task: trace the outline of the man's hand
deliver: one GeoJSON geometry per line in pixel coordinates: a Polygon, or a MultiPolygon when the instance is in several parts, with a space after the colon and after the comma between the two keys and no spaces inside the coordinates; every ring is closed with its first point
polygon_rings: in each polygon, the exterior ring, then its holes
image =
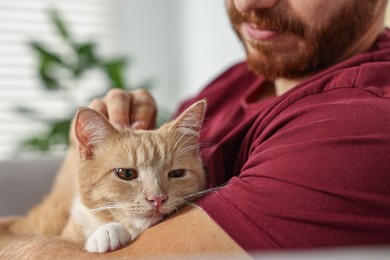
{"type": "Polygon", "coordinates": [[[112,89],[102,98],[94,99],[89,106],[91,108],[96,110],[106,116],[113,125],[118,128],[125,128],[130,127],[133,129],[151,129],[155,128],[157,110],[155,102],[152,96],[146,90],[140,89],[129,92],[119,89],[112,89]]]}
{"type": "MultiPolygon", "coordinates": [[[[156,124],[157,106],[152,96],[146,90],[138,89],[130,92],[119,89],[111,89],[104,97],[95,99],[90,103],[89,107],[101,113],[118,129],[128,128],[137,129],[143,129],[147,130],[155,128],[156,124]]],[[[72,124],[70,132],[70,139],[72,144],[77,143],[74,131],[74,125],[72,124]]]]}

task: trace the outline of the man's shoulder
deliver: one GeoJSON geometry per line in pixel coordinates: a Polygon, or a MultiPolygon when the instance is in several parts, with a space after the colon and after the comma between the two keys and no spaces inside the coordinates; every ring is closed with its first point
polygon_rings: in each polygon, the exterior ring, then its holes
{"type": "MultiPolygon", "coordinates": [[[[253,124],[254,138],[261,138],[269,131],[277,133],[284,129],[309,129],[311,130],[301,132],[307,139],[307,133],[316,137],[323,135],[326,137],[331,133],[338,136],[361,135],[368,135],[374,133],[381,133],[386,140],[390,140],[390,122],[387,117],[390,113],[390,73],[383,75],[375,73],[372,66],[360,68],[358,65],[347,69],[343,69],[336,72],[332,75],[330,74],[302,85],[279,97],[271,104],[269,110],[253,124]],[[380,75],[376,79],[375,75],[380,75]]],[[[390,72],[390,61],[389,64],[379,66],[387,66],[390,72]]]]}
{"type": "Polygon", "coordinates": [[[366,61],[362,62],[354,62],[328,70],[313,77],[305,81],[287,94],[284,102],[288,102],[285,106],[300,104],[312,105],[330,105],[330,109],[334,103],[343,104],[350,107],[354,103],[360,106],[372,106],[375,104],[379,105],[384,103],[386,105],[385,109],[390,109],[390,61],[383,60],[379,61],[372,60],[366,61]]]}

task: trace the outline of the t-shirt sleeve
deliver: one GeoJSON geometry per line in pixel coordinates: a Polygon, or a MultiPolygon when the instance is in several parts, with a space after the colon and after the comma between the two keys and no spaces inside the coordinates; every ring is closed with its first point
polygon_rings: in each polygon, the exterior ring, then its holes
{"type": "Polygon", "coordinates": [[[343,89],[304,98],[291,105],[275,117],[265,129],[252,138],[248,155],[239,175],[231,179],[225,187],[199,200],[199,205],[239,244],[245,249],[251,251],[282,248],[306,248],[317,247],[390,243],[390,122],[389,118],[390,110],[388,101],[357,90],[352,91],[353,98],[349,97],[344,100],[333,98],[342,95],[343,89]]]}

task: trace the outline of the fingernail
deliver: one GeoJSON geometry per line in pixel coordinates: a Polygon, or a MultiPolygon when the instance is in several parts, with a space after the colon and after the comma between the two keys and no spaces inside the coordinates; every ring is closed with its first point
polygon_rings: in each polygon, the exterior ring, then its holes
{"type": "Polygon", "coordinates": [[[116,123],[114,125],[115,128],[120,129],[124,129],[124,126],[122,124],[116,123]]]}
{"type": "Polygon", "coordinates": [[[131,127],[133,130],[142,129],[144,128],[145,123],[141,121],[137,121],[133,123],[131,127]]]}

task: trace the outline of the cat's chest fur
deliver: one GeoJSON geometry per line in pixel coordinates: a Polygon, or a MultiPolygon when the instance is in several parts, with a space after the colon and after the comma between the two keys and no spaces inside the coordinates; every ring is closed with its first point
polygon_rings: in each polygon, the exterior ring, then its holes
{"type": "MultiPolygon", "coordinates": [[[[76,196],[73,203],[71,211],[71,216],[76,223],[80,226],[84,237],[88,237],[92,235],[96,229],[106,223],[106,222],[100,220],[93,214],[91,210],[82,203],[79,196],[76,196]]],[[[131,226],[125,227],[130,234],[132,239],[136,237],[143,231],[149,227],[157,223],[162,218],[154,218],[134,217],[128,220],[129,223],[131,223],[131,226]]]]}

